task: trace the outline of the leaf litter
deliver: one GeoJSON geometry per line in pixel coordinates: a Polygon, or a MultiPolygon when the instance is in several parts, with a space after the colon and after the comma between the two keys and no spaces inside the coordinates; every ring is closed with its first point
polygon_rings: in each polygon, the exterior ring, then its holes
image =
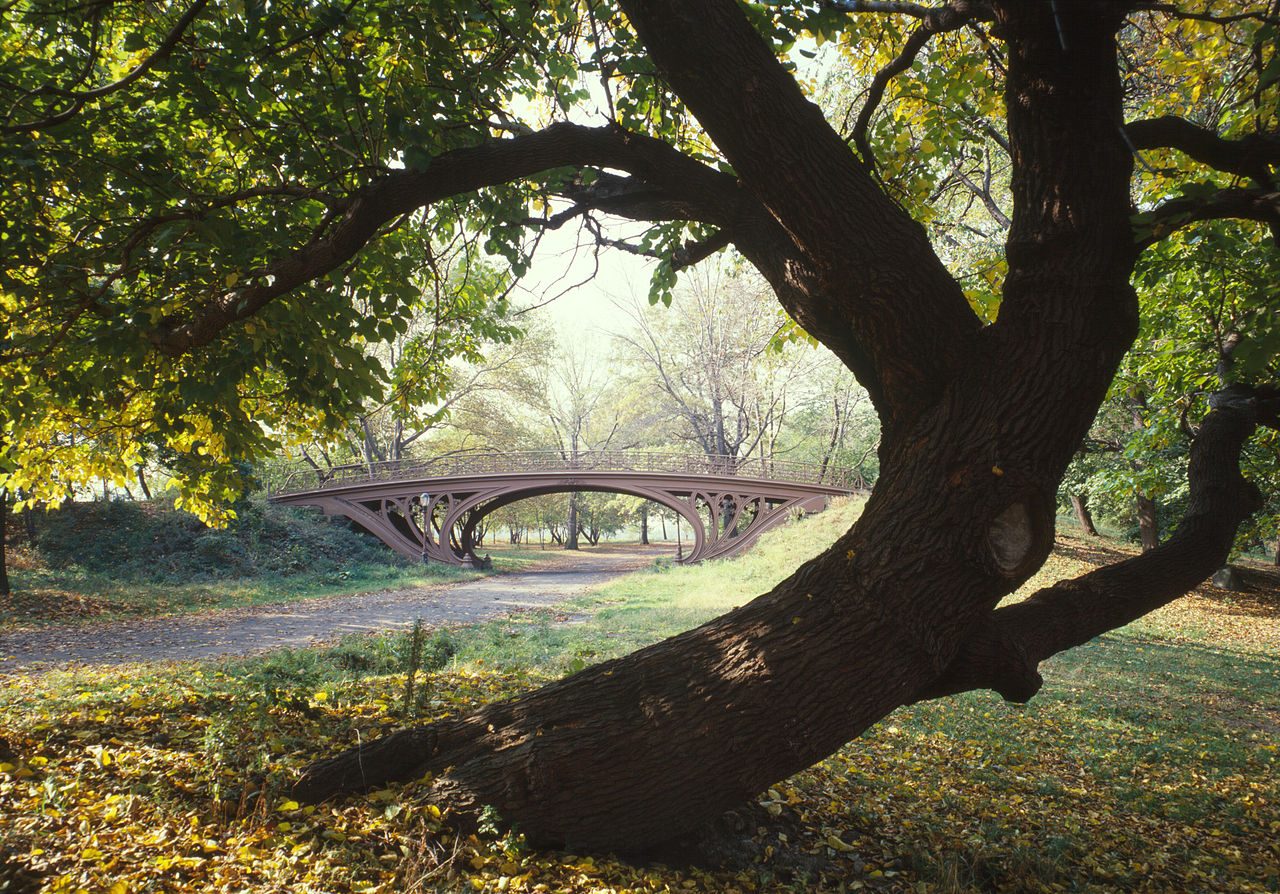
{"type": "MultiPolygon", "coordinates": [[[[326,750],[385,734],[409,721],[443,719],[547,681],[547,674],[457,663],[421,677],[418,702],[404,706],[405,674],[372,675],[323,685],[281,677],[277,686],[230,663],[82,669],[12,680],[0,704],[0,890],[61,892],[218,891],[770,892],[774,891],[1265,892],[1280,890],[1280,779],[1275,732],[1280,726],[1278,603],[1201,591],[1147,619],[1052,660],[1044,691],[1027,706],[1011,706],[984,692],[903,708],[828,760],[762,792],[756,802],[726,816],[703,849],[629,861],[612,855],[538,851],[491,825],[475,833],[459,832],[426,796],[428,779],[333,803],[306,806],[289,799],[286,786],[300,767],[326,750]]],[[[1075,575],[1089,564],[1061,551],[1044,575],[1075,575]]]]}

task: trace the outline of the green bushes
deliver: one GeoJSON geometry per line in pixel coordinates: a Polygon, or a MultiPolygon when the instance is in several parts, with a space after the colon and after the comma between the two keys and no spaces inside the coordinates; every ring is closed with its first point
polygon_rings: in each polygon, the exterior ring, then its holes
{"type": "Polygon", "coordinates": [[[228,579],[308,572],[317,575],[332,575],[353,564],[374,563],[389,565],[408,564],[371,536],[353,532],[345,521],[329,519],[315,513],[248,500],[237,506],[237,518],[225,529],[208,528],[192,515],[153,503],[103,502],[69,504],[38,517],[36,551],[50,569],[108,575],[114,579],[157,582],[228,579]]]}

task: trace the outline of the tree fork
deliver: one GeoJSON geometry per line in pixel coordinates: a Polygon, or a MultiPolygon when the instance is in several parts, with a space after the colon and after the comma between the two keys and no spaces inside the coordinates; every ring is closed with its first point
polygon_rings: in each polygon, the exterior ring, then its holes
{"type": "Polygon", "coordinates": [[[1167,541],[1134,557],[1043,589],[1021,602],[995,610],[977,633],[964,646],[947,672],[916,696],[915,701],[941,697],[974,689],[989,688],[1013,702],[1026,702],[1040,687],[1039,662],[1130,622],[1177,599],[1226,563],[1239,525],[1262,506],[1261,491],[1241,474],[1238,461],[1245,442],[1259,425],[1276,428],[1275,401],[1248,389],[1237,388],[1218,393],[1192,445],[1189,466],[1190,501],[1185,516],[1167,541]]]}

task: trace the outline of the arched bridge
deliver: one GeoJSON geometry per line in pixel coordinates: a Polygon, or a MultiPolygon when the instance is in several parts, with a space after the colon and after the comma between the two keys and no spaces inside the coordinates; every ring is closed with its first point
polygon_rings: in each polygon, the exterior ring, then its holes
{"type": "Polygon", "coordinates": [[[605,450],[567,459],[555,452],[463,452],[424,461],[409,460],[318,469],[312,466],[293,468],[270,498],[280,504],[319,506],[326,514],[346,516],[404,556],[453,564],[474,563],[473,533],[483,518],[495,510],[525,498],[558,492],[589,491],[621,493],[648,499],[674,510],[689,524],[692,544],[682,561],[695,562],[740,552],[795,510],[821,511],[831,496],[849,494],[864,487],[862,479],[851,470],[805,464],[730,457],[605,450]]]}

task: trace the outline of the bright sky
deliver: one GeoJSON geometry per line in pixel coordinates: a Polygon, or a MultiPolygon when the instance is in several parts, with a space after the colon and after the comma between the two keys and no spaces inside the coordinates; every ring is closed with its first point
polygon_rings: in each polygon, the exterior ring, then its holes
{"type": "MultiPolygon", "coordinates": [[[[553,298],[544,310],[563,335],[580,335],[598,349],[607,339],[607,332],[623,330],[627,322],[614,305],[619,301],[629,303],[633,295],[644,300],[648,293],[650,276],[655,261],[615,249],[599,249],[598,264],[589,233],[580,233],[577,222],[569,222],[559,230],[546,232],[540,245],[532,267],[519,286],[523,298],[517,304],[538,303],[553,298]]],[[[622,223],[610,238],[621,238],[637,231],[635,223],[622,223]]]]}
{"type": "MultiPolygon", "coordinates": [[[[590,350],[604,352],[607,348],[607,332],[626,330],[628,321],[615,306],[615,302],[631,303],[633,296],[646,303],[652,269],[656,261],[611,248],[599,249],[598,270],[593,280],[584,283],[596,268],[592,236],[580,230],[580,221],[574,220],[544,234],[532,267],[520,284],[521,304],[536,304],[556,296],[545,310],[563,335],[580,335],[590,343],[590,350]]],[[[604,95],[597,82],[589,78],[584,80],[591,99],[570,111],[570,119],[582,124],[601,125],[607,120],[604,95]]],[[[792,51],[792,59],[797,65],[802,82],[813,79],[829,61],[826,54],[819,52],[811,38],[803,38],[792,51]]],[[[625,239],[643,232],[645,225],[600,215],[609,239],[625,239]]]]}

